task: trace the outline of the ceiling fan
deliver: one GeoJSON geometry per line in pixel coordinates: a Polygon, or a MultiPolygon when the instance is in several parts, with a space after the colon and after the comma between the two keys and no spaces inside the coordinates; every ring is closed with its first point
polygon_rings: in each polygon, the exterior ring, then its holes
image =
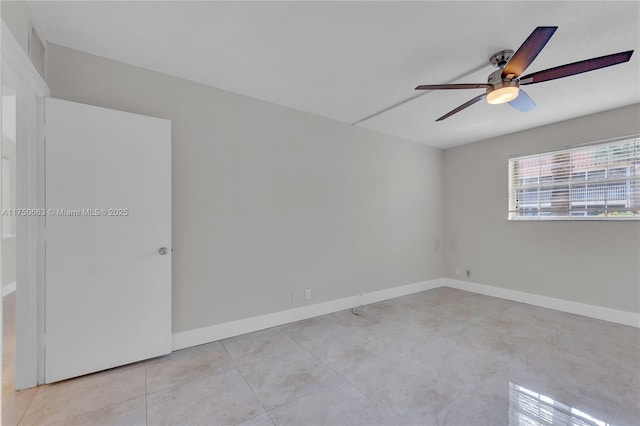
{"type": "Polygon", "coordinates": [[[524,42],[517,51],[505,50],[496,53],[490,57],[490,64],[500,68],[489,75],[487,83],[471,84],[451,84],[423,85],[417,86],[415,90],[436,90],[485,88],[486,92],[470,100],[444,115],[435,121],[441,121],[486,98],[489,104],[497,104],[508,103],[515,108],[523,112],[533,109],[536,105],[533,101],[520,86],[548,81],[591,71],[629,61],[633,50],[613,54],[572,63],[521,76],[545,46],[558,27],[552,26],[537,27],[524,42]]]}

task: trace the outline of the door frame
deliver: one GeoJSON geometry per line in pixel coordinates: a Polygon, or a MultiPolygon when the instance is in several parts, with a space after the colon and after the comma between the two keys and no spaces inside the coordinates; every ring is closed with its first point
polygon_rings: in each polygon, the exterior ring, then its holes
{"type": "MultiPolygon", "coordinates": [[[[46,83],[5,23],[1,20],[1,45],[2,79],[15,87],[17,92],[16,181],[16,208],[45,209],[44,188],[44,128],[45,122],[44,99],[50,92],[46,83]]],[[[45,340],[44,305],[44,257],[45,253],[44,236],[44,216],[33,218],[17,217],[16,244],[17,248],[16,255],[16,307],[16,386],[18,390],[33,387],[44,382],[44,348],[45,340]]]]}

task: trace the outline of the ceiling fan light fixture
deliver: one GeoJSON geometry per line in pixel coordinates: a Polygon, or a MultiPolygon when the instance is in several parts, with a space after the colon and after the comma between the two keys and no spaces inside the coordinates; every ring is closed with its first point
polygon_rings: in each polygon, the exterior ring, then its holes
{"type": "Polygon", "coordinates": [[[519,94],[519,88],[516,81],[516,84],[512,84],[500,85],[502,87],[497,87],[497,85],[492,88],[487,90],[487,94],[486,99],[488,104],[501,104],[509,102],[517,98],[519,94]]]}
{"type": "MultiPolygon", "coordinates": [[[[634,51],[630,50],[562,65],[522,76],[524,72],[539,54],[557,29],[557,26],[538,26],[533,31],[517,51],[505,50],[493,54],[489,59],[490,63],[498,69],[489,75],[486,84],[462,83],[451,84],[421,85],[417,86],[415,90],[477,89],[486,87],[486,92],[470,100],[449,112],[435,121],[441,121],[475,104],[485,97],[488,104],[500,104],[509,103],[513,108],[526,113],[537,106],[524,90],[520,93],[519,86],[533,84],[563,78],[604,68],[624,63],[629,61],[634,51]]],[[[395,106],[408,102],[404,101],[395,106]]],[[[418,98],[414,96],[408,100],[418,98]]]]}

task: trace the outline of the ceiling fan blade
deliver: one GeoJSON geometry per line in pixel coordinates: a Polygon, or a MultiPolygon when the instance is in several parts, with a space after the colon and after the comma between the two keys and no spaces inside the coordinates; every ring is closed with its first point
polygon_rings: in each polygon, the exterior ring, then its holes
{"type": "Polygon", "coordinates": [[[635,51],[632,50],[590,59],[572,63],[529,74],[520,78],[520,85],[532,84],[541,82],[570,76],[591,71],[627,62],[635,51]]]}
{"type": "Polygon", "coordinates": [[[451,116],[472,105],[476,103],[486,97],[486,93],[484,93],[470,100],[451,111],[436,120],[437,121],[441,121],[451,116]]]}
{"type": "Polygon", "coordinates": [[[502,77],[510,79],[520,76],[533,61],[545,46],[558,27],[552,26],[550,27],[537,27],[529,36],[509,60],[502,73],[502,77]]]}
{"type": "Polygon", "coordinates": [[[517,98],[509,102],[510,105],[516,109],[522,112],[526,112],[531,110],[537,107],[535,103],[524,90],[520,89],[519,93],[517,98]]]}
{"type": "Polygon", "coordinates": [[[415,90],[432,90],[453,89],[465,89],[484,88],[488,88],[493,86],[485,83],[479,83],[477,84],[448,84],[426,85],[420,85],[415,88],[415,90]]]}

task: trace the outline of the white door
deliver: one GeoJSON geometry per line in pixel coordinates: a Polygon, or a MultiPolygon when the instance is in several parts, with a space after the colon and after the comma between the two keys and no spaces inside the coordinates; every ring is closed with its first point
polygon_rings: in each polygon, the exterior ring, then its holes
{"type": "Polygon", "coordinates": [[[45,282],[45,382],[49,383],[165,354],[171,352],[171,121],[55,99],[47,98],[45,104],[46,221],[45,236],[46,263],[45,282]]]}

